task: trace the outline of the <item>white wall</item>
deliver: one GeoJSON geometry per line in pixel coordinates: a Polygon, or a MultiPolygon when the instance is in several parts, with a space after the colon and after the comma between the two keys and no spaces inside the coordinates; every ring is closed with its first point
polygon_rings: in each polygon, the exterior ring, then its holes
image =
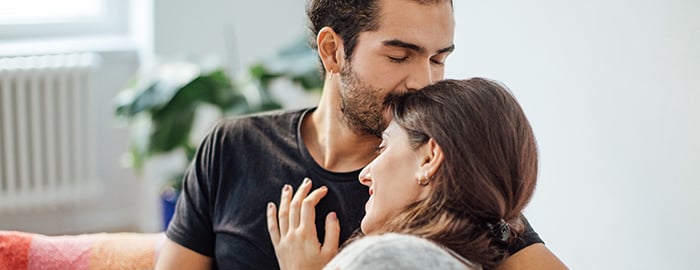
{"type": "Polygon", "coordinates": [[[457,50],[448,61],[448,77],[459,78],[482,76],[503,81],[515,93],[529,117],[539,142],[541,163],[538,189],[526,213],[533,225],[554,252],[573,269],[700,269],[700,261],[694,258],[700,234],[697,227],[700,222],[700,200],[696,194],[700,186],[700,91],[700,2],[689,0],[653,0],[635,1],[613,0],[563,1],[513,1],[455,1],[457,50]]]}
{"type": "Polygon", "coordinates": [[[154,0],[155,53],[159,57],[167,59],[189,59],[200,60],[206,57],[215,58],[232,65],[234,69],[243,68],[263,58],[274,54],[278,50],[306,33],[305,0],[242,1],[222,0],[204,0],[200,1],[182,0],[154,0]]]}

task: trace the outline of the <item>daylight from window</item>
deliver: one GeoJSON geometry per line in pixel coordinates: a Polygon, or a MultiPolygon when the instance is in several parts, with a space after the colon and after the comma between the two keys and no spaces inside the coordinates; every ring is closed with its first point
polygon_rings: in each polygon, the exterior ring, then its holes
{"type": "Polygon", "coordinates": [[[0,3],[0,24],[36,24],[49,23],[72,22],[81,22],[93,20],[101,16],[104,6],[104,0],[63,0],[59,1],[51,0],[2,0],[0,3]]]}

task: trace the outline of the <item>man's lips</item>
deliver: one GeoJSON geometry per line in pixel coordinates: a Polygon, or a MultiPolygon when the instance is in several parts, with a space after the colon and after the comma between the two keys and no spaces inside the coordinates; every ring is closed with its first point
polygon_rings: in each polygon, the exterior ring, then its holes
{"type": "Polygon", "coordinates": [[[372,188],[370,188],[369,191],[369,195],[372,196],[374,192],[372,188]]]}

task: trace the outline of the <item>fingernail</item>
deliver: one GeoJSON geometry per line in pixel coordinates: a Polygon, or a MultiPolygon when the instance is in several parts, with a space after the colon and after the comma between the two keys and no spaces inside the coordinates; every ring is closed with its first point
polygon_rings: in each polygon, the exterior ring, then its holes
{"type": "Polygon", "coordinates": [[[291,186],[287,184],[285,184],[283,188],[283,192],[284,190],[285,192],[290,190],[291,188],[291,186]]]}
{"type": "Polygon", "coordinates": [[[274,203],[270,202],[268,204],[268,209],[272,209],[274,207],[274,203]]]}
{"type": "Polygon", "coordinates": [[[303,184],[307,184],[311,182],[311,179],[307,177],[305,178],[304,179],[303,184]]]}
{"type": "Polygon", "coordinates": [[[331,212],[329,215],[330,220],[333,221],[337,221],[337,216],[335,212],[331,212]]]}

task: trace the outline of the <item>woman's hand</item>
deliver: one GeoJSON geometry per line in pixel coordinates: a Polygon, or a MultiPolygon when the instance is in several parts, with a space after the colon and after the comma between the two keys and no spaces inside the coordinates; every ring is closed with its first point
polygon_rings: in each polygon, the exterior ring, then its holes
{"type": "Polygon", "coordinates": [[[320,187],[309,194],[311,187],[311,180],[306,178],[292,198],[293,191],[291,186],[285,184],[282,191],[278,214],[274,203],[268,203],[267,214],[268,231],[273,244],[281,270],[294,270],[321,269],[338,253],[340,226],[336,215],[333,211],[326,216],[325,227],[325,238],[323,244],[319,243],[316,230],[315,219],[315,207],[328,191],[327,187],[320,187]]]}

